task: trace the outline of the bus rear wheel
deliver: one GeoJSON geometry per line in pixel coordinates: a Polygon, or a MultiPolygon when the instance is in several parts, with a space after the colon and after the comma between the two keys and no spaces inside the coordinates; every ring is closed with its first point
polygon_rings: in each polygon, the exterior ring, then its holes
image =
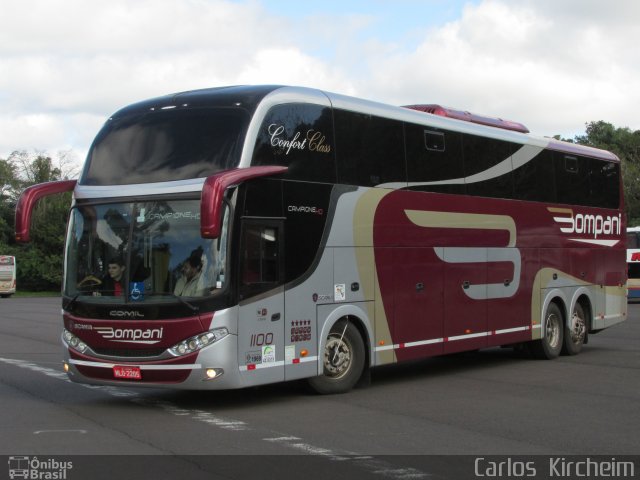
{"type": "Polygon", "coordinates": [[[323,354],[323,375],[308,379],[310,385],[317,393],[326,394],[344,393],[352,389],[358,381],[363,371],[365,360],[365,350],[362,338],[356,326],[347,320],[339,320],[331,329],[327,337],[323,354]]]}
{"type": "Polygon", "coordinates": [[[531,343],[531,350],[534,357],[540,359],[553,359],[558,357],[563,347],[563,343],[564,325],[562,312],[556,303],[552,302],[547,308],[544,318],[542,334],[542,338],[531,343]]]}
{"type": "Polygon", "coordinates": [[[575,355],[581,352],[586,336],[587,327],[585,311],[581,304],[576,303],[572,314],[572,318],[567,322],[564,333],[564,344],[562,352],[567,355],[575,355]]]}

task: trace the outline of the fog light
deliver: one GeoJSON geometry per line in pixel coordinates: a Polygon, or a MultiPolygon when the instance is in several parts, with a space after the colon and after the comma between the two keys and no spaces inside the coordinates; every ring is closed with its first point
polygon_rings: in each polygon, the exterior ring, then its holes
{"type": "Polygon", "coordinates": [[[65,373],[68,373],[70,368],[69,366],[70,365],[65,362],[63,364],[63,369],[65,373]]]}
{"type": "Polygon", "coordinates": [[[219,377],[224,373],[223,369],[219,368],[207,368],[205,371],[206,376],[205,380],[212,380],[219,377]]]}

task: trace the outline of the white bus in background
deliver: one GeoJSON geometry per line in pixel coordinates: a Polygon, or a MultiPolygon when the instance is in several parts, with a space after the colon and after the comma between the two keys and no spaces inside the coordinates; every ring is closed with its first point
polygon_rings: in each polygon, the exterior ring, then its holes
{"type": "Polygon", "coordinates": [[[628,277],[627,285],[628,293],[628,299],[640,299],[640,227],[629,227],[627,230],[627,255],[628,277]]]}
{"type": "Polygon", "coordinates": [[[6,256],[0,255],[0,296],[3,298],[7,298],[16,292],[16,262],[14,256],[6,256]]]}

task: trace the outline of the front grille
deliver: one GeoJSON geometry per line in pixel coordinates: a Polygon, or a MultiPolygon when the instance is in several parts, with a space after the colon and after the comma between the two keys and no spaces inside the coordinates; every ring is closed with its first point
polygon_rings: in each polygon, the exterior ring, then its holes
{"type": "Polygon", "coordinates": [[[121,357],[137,358],[144,357],[155,357],[161,355],[166,349],[110,349],[101,348],[103,349],[94,348],[93,351],[97,354],[102,356],[121,357]]]}

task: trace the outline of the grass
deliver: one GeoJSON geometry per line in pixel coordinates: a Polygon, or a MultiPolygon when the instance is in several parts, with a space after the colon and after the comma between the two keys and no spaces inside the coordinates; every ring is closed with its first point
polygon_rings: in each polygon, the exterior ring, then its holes
{"type": "Polygon", "coordinates": [[[60,297],[61,293],[58,291],[40,291],[36,292],[32,291],[24,291],[18,290],[13,296],[18,298],[35,297],[60,297]]]}

